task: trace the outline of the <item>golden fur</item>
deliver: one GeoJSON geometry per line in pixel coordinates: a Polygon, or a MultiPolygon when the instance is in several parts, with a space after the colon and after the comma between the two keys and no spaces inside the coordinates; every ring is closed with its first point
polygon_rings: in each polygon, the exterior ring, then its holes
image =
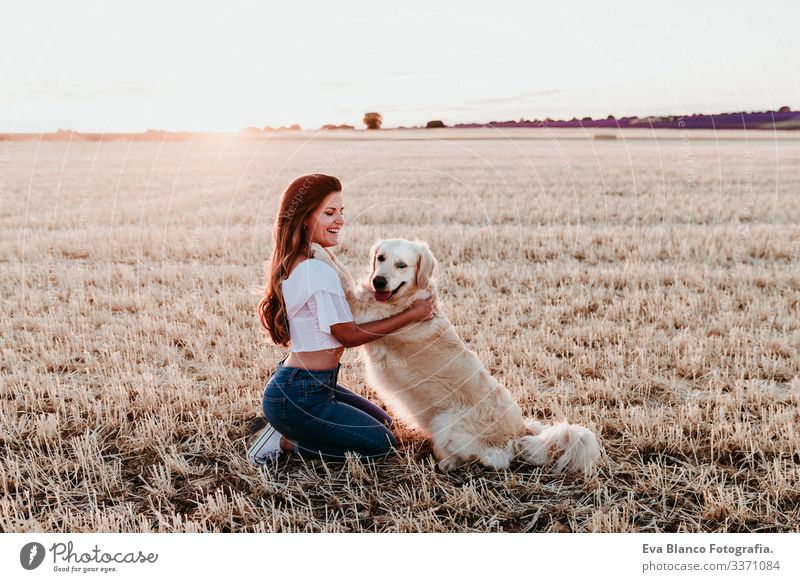
{"type": "MultiPolygon", "coordinates": [[[[386,337],[362,345],[368,383],[376,389],[395,415],[431,437],[434,454],[442,469],[450,470],[472,460],[496,469],[505,469],[518,454],[529,463],[543,465],[553,455],[558,457],[554,470],[588,471],[599,454],[599,447],[593,433],[584,427],[564,422],[548,426],[523,416],[522,410],[509,391],[495,380],[484,367],[475,353],[468,348],[445,316],[438,311],[433,319],[409,325],[386,337]]],[[[438,294],[433,274],[437,263],[426,242],[393,239],[378,241],[370,251],[371,272],[368,279],[357,285],[345,266],[319,245],[311,245],[315,258],[321,259],[338,271],[356,324],[385,318],[403,311],[416,299],[438,294]],[[389,301],[377,301],[372,283],[376,276],[385,277],[387,289],[397,290],[389,301]]]]}

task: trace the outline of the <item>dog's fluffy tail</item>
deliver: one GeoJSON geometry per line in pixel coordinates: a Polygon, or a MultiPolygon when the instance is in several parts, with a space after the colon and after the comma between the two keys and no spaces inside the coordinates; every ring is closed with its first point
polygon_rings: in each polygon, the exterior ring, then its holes
{"type": "Polygon", "coordinates": [[[526,461],[536,465],[545,465],[552,455],[558,457],[554,469],[557,473],[564,470],[588,473],[594,462],[600,455],[600,447],[594,434],[585,427],[565,422],[544,426],[534,420],[526,419],[525,423],[528,429],[528,435],[517,438],[515,442],[517,451],[526,461]]]}

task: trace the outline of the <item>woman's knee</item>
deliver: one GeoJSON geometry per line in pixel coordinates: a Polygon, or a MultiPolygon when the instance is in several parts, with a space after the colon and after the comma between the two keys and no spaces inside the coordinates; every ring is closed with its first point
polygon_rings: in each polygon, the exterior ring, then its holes
{"type": "Polygon", "coordinates": [[[393,452],[397,447],[397,441],[395,436],[391,430],[387,429],[383,432],[382,438],[378,439],[378,441],[375,445],[374,450],[371,454],[378,456],[387,455],[393,452]]]}
{"type": "Polygon", "coordinates": [[[362,434],[358,439],[353,435],[348,439],[349,443],[338,442],[332,437],[323,444],[315,444],[304,441],[296,443],[295,450],[304,456],[308,450],[314,457],[319,451],[329,458],[343,459],[346,452],[351,451],[367,458],[380,458],[390,455],[396,450],[397,444],[396,438],[390,431],[386,430],[379,435],[372,434],[368,435],[362,434]]]}
{"type": "Polygon", "coordinates": [[[369,457],[380,457],[390,454],[397,446],[397,440],[394,434],[382,424],[375,424],[374,426],[363,432],[356,438],[355,435],[350,435],[354,438],[351,442],[351,449],[369,457]]]}
{"type": "Polygon", "coordinates": [[[375,418],[392,430],[392,419],[389,414],[375,403],[357,394],[351,390],[338,383],[334,391],[339,400],[364,412],[375,418]]]}

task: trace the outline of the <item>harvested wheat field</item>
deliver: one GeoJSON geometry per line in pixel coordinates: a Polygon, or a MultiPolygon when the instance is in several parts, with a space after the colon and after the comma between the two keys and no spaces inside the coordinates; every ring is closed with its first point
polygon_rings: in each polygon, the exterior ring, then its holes
{"type": "MultiPolygon", "coordinates": [[[[517,532],[800,531],[800,196],[800,135],[633,131],[603,140],[576,130],[445,130],[281,134],[272,139],[212,139],[200,142],[38,142],[0,143],[2,338],[0,529],[6,532],[274,532],[517,532]],[[259,417],[264,382],[286,351],[267,342],[255,313],[271,247],[271,227],[280,193],[294,177],[317,170],[342,179],[347,221],[337,253],[355,274],[365,272],[368,248],[378,238],[426,239],[436,257],[441,308],[490,371],[512,392],[530,415],[545,421],[562,417],[593,428],[605,450],[593,475],[575,477],[516,462],[509,471],[494,472],[474,463],[447,474],[438,469],[423,435],[399,428],[400,456],[368,463],[353,455],[341,464],[284,456],[277,468],[251,468],[245,458],[246,442],[259,417]]],[[[380,397],[366,386],[357,348],[346,351],[338,381],[380,404],[380,397]]]]}

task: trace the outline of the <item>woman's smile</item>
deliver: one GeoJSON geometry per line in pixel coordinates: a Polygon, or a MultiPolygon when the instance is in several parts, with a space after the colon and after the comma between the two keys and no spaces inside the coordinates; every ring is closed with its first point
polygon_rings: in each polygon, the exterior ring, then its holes
{"type": "Polygon", "coordinates": [[[341,227],[332,227],[326,230],[326,235],[327,241],[333,245],[338,244],[340,229],[341,231],[341,227]]]}
{"type": "Polygon", "coordinates": [[[331,246],[337,246],[341,230],[344,225],[344,207],[341,192],[334,192],[328,196],[320,206],[318,210],[311,214],[308,224],[312,231],[308,242],[316,242],[326,247],[331,246]]]}

